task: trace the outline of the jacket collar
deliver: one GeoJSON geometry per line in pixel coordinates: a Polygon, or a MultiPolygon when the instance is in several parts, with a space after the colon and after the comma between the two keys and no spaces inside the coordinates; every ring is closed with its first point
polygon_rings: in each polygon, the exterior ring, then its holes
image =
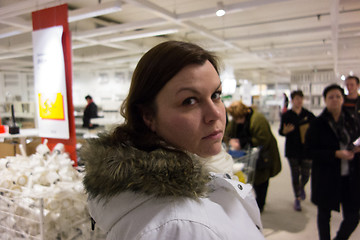
{"type": "Polygon", "coordinates": [[[89,140],[82,148],[80,155],[85,162],[85,176],[83,182],[86,190],[90,198],[107,199],[120,193],[127,191],[158,197],[169,196],[182,196],[196,198],[204,195],[207,190],[206,183],[210,180],[207,169],[203,165],[199,158],[192,154],[188,154],[174,150],[161,148],[150,152],[140,150],[128,145],[112,143],[109,135],[103,135],[98,138],[89,140]]]}

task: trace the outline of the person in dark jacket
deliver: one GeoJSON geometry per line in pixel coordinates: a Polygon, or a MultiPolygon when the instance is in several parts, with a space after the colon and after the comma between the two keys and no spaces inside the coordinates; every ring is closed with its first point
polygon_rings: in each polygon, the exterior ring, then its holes
{"type": "Polygon", "coordinates": [[[315,118],[313,113],[303,107],[303,92],[300,90],[296,90],[291,93],[292,108],[285,112],[282,116],[279,130],[279,134],[286,137],[285,146],[285,155],[287,158],[290,166],[292,179],[292,184],[295,197],[294,208],[297,211],[302,211],[301,207],[300,200],[304,200],[306,196],[304,188],[309,179],[311,164],[311,160],[306,158],[304,155],[304,150],[305,134],[311,120],[315,118]]]}
{"type": "Polygon", "coordinates": [[[343,105],[346,110],[353,116],[359,125],[360,125],[360,97],[358,94],[358,90],[360,86],[359,78],[356,76],[348,76],[345,80],[345,84],[348,91],[348,93],[345,97],[345,100],[343,105]]]}
{"type": "Polygon", "coordinates": [[[230,145],[234,150],[245,149],[249,147],[261,147],[260,156],[257,160],[253,185],[256,195],[256,200],[260,210],[262,212],[264,208],[270,178],[276,176],[281,170],[281,165],[280,156],[276,140],[272,133],[270,125],[264,115],[250,107],[247,106],[240,101],[235,101],[226,109],[232,118],[225,130],[224,142],[230,145]]]}
{"type": "Polygon", "coordinates": [[[91,128],[95,128],[97,126],[96,124],[92,124],[90,120],[92,118],[96,118],[98,117],[98,113],[97,106],[90,95],[87,95],[85,98],[87,102],[87,106],[85,108],[83,115],[83,127],[91,128]]]}
{"type": "Polygon", "coordinates": [[[312,160],[311,189],[311,201],[317,206],[318,210],[317,220],[319,236],[320,240],[330,240],[330,222],[332,209],[339,212],[342,205],[343,219],[335,239],[348,239],[357,226],[359,221],[360,197],[360,168],[359,147],[352,144],[358,138],[360,134],[358,126],[348,112],[343,109],[342,105],[344,101],[344,91],[338,84],[333,84],[328,86],[324,89],[323,96],[325,100],[326,107],[320,115],[311,123],[306,135],[306,139],[305,146],[307,154],[312,160]]]}
{"type": "Polygon", "coordinates": [[[283,93],[284,100],[283,105],[280,116],[288,110],[289,100],[289,99],[286,93],[283,93]]]}

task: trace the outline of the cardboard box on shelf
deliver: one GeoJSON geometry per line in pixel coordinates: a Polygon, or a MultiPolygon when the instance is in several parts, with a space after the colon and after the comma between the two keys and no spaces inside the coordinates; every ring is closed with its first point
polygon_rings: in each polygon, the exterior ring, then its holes
{"type": "Polygon", "coordinates": [[[22,121],[21,123],[21,127],[22,129],[26,129],[35,128],[35,123],[32,121],[22,121]]]}
{"type": "Polygon", "coordinates": [[[8,156],[16,156],[16,154],[21,154],[20,151],[19,144],[14,142],[14,143],[5,142],[1,142],[0,145],[0,158],[4,158],[8,156]]]}
{"type": "Polygon", "coordinates": [[[31,140],[30,142],[26,144],[26,150],[27,156],[29,156],[35,153],[36,152],[36,148],[40,143],[41,145],[41,138],[39,137],[35,137],[27,140],[31,140]]]}
{"type": "MultiPolygon", "coordinates": [[[[17,137],[12,139],[5,139],[5,141],[0,143],[0,158],[4,158],[8,156],[16,156],[16,154],[21,154],[21,152],[19,146],[20,141],[17,137]]],[[[30,141],[26,144],[25,149],[27,156],[29,156],[35,153],[36,152],[36,148],[40,143],[41,145],[41,138],[39,137],[35,137],[33,138],[29,138],[26,140],[30,141]]]]}
{"type": "MultiPolygon", "coordinates": [[[[0,158],[4,158],[7,156],[16,156],[16,154],[21,154],[21,152],[19,146],[20,141],[17,137],[12,139],[5,139],[5,141],[4,142],[0,142],[0,158]]],[[[41,137],[34,137],[30,138],[27,138],[26,142],[27,142],[25,149],[27,156],[29,156],[36,153],[36,149],[39,144],[41,144],[41,137]]],[[[77,139],[77,143],[84,144],[86,141],[86,139],[77,139]]]]}

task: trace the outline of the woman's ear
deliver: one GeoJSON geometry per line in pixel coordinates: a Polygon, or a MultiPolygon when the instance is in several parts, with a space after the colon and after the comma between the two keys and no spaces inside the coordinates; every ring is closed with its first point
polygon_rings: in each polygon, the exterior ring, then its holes
{"type": "Polygon", "coordinates": [[[155,132],[156,131],[155,124],[155,120],[152,112],[151,111],[142,109],[142,117],[145,124],[145,125],[151,129],[151,131],[155,132]]]}

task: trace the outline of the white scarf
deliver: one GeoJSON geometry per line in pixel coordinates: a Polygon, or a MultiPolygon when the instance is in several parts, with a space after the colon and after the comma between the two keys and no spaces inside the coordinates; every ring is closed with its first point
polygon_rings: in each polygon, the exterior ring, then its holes
{"type": "Polygon", "coordinates": [[[229,155],[223,147],[220,152],[216,155],[209,157],[204,158],[196,155],[196,156],[207,168],[210,172],[219,173],[228,173],[232,178],[233,174],[233,166],[234,162],[233,159],[230,154],[229,155]]]}

